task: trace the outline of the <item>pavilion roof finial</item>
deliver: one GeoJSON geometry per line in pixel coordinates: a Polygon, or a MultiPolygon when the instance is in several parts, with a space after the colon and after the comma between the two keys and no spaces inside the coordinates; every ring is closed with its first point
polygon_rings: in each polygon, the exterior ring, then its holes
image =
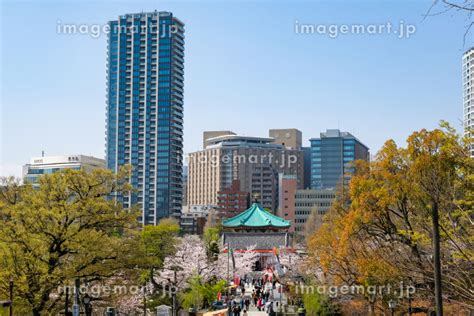
{"type": "Polygon", "coordinates": [[[260,193],[256,192],[252,194],[253,202],[253,203],[257,203],[257,204],[259,203],[260,193]]]}

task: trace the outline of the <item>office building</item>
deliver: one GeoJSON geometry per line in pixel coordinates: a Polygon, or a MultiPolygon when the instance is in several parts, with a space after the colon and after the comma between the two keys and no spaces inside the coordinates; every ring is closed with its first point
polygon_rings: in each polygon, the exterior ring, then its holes
{"type": "Polygon", "coordinates": [[[243,136],[236,135],[232,133],[205,139],[206,146],[203,150],[189,154],[188,195],[188,205],[218,204],[218,192],[230,187],[233,180],[240,180],[240,191],[252,193],[252,178],[259,178],[253,174],[258,173],[261,165],[273,168],[276,173],[280,173],[297,176],[298,188],[303,188],[303,151],[298,149],[289,149],[280,144],[274,143],[274,138],[243,136]]]}
{"type": "Polygon", "coordinates": [[[197,206],[192,208],[184,207],[180,218],[180,225],[181,231],[186,234],[202,235],[209,215],[212,210],[214,210],[214,207],[208,206],[197,206]]]}
{"type": "Polygon", "coordinates": [[[206,217],[199,216],[198,214],[183,213],[182,215],[181,213],[180,223],[180,227],[183,234],[201,235],[203,234],[206,223],[206,217]]]}
{"type": "MultiPolygon", "coordinates": [[[[463,79],[463,109],[464,111],[463,116],[464,128],[466,132],[474,130],[474,47],[466,51],[463,55],[462,63],[463,79]]],[[[471,146],[471,156],[474,157],[474,142],[471,146]]]]}
{"type": "Polygon", "coordinates": [[[240,186],[240,180],[233,180],[231,186],[222,190],[218,192],[218,205],[217,209],[221,218],[229,218],[237,215],[245,210],[249,207],[250,200],[250,196],[249,192],[241,191],[240,186]]]}
{"type": "Polygon", "coordinates": [[[206,148],[209,144],[208,139],[211,139],[215,137],[227,135],[236,135],[235,133],[231,131],[226,130],[224,131],[204,131],[203,134],[203,148],[206,148]]]}
{"type": "Polygon", "coordinates": [[[117,172],[121,166],[129,164],[133,167],[130,182],[136,190],[128,195],[114,197],[126,207],[138,205],[141,210],[140,221],[144,224],[157,224],[159,220],[170,216],[179,217],[182,205],[182,177],[183,117],[184,43],[184,24],[171,13],[154,11],[150,13],[124,14],[109,23],[110,31],[108,36],[107,75],[106,166],[117,172]]]}
{"type": "Polygon", "coordinates": [[[311,188],[311,147],[302,147],[302,148],[304,155],[304,174],[303,189],[307,189],[311,188]]]}
{"type": "Polygon", "coordinates": [[[23,166],[23,177],[24,181],[30,183],[35,187],[39,187],[39,178],[41,175],[50,174],[66,169],[91,171],[95,169],[100,169],[105,168],[105,160],[103,159],[82,155],[71,155],[67,156],[45,156],[33,158],[31,159],[30,163],[23,166]]]}
{"type": "Polygon", "coordinates": [[[319,189],[317,190],[309,189],[303,190],[296,190],[294,203],[295,207],[295,221],[294,219],[295,232],[302,237],[307,221],[312,214],[316,215],[311,218],[316,222],[311,226],[318,227],[322,222],[323,217],[331,206],[336,196],[336,189],[319,189]]]}
{"type": "Polygon", "coordinates": [[[292,225],[289,229],[289,232],[294,232],[296,226],[295,225],[295,206],[296,200],[295,200],[297,189],[297,181],[296,176],[288,175],[279,175],[279,201],[278,216],[292,223],[292,225]]]}
{"type": "Polygon", "coordinates": [[[273,138],[275,144],[280,144],[289,149],[301,149],[302,145],[302,133],[300,130],[292,128],[294,129],[273,129],[269,130],[269,137],[273,138]]]}
{"type": "Polygon", "coordinates": [[[347,132],[342,132],[336,129],[330,129],[325,132],[321,133],[319,138],[310,139],[311,145],[311,189],[334,188],[341,184],[347,185],[354,170],[352,163],[355,160],[369,160],[369,148],[351,134],[347,132]]]}
{"type": "Polygon", "coordinates": [[[251,180],[251,196],[253,201],[258,201],[261,206],[267,210],[276,211],[278,206],[278,172],[270,165],[258,165],[253,168],[251,180]]]}

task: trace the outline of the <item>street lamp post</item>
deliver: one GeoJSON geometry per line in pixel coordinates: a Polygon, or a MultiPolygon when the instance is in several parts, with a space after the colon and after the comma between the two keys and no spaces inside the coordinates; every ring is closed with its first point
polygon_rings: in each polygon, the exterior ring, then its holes
{"type": "Polygon", "coordinates": [[[92,316],[91,299],[91,297],[86,293],[83,297],[83,301],[85,308],[85,315],[88,316],[92,316]]]}
{"type": "Polygon", "coordinates": [[[73,316],[79,316],[80,314],[79,298],[80,286],[80,282],[79,278],[76,278],[75,281],[75,288],[73,310],[73,316]]]}
{"type": "Polygon", "coordinates": [[[394,311],[396,307],[397,303],[396,301],[391,299],[388,303],[390,311],[391,311],[391,315],[394,316],[394,311]]]}
{"type": "Polygon", "coordinates": [[[226,279],[227,283],[227,300],[229,299],[230,283],[229,273],[230,267],[230,246],[231,245],[227,244],[227,275],[226,279]]]}
{"type": "Polygon", "coordinates": [[[9,284],[9,291],[10,301],[9,316],[13,316],[13,292],[14,284],[13,277],[10,277],[9,284]]]}
{"type": "Polygon", "coordinates": [[[65,299],[65,304],[64,308],[65,308],[64,314],[67,316],[69,316],[69,286],[66,286],[65,299]]]}

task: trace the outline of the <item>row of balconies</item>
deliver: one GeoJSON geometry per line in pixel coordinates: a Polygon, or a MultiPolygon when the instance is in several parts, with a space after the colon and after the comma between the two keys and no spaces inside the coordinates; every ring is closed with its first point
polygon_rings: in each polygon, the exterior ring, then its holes
{"type": "Polygon", "coordinates": [[[184,34],[180,33],[175,33],[173,37],[173,42],[176,42],[182,45],[183,47],[185,43],[184,40],[184,34]]]}

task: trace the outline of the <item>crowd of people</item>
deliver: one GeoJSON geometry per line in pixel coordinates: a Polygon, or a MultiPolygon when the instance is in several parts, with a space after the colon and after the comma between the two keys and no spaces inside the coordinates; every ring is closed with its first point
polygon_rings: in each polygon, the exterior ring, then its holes
{"type": "Polygon", "coordinates": [[[260,279],[252,280],[246,284],[249,286],[252,285],[253,289],[251,295],[247,295],[245,285],[247,280],[243,279],[239,284],[237,284],[240,290],[240,298],[231,298],[228,302],[229,311],[231,316],[248,316],[248,312],[251,306],[255,306],[258,311],[265,311],[268,316],[275,316],[276,314],[275,310],[278,306],[278,302],[274,304],[271,289],[275,288],[275,282],[269,282],[268,280],[260,279]]]}

